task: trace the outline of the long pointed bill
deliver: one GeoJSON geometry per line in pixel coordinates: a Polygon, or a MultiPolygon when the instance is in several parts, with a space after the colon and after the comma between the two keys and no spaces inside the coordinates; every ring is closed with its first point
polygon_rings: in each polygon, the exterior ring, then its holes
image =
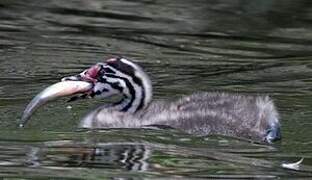
{"type": "Polygon", "coordinates": [[[88,82],[82,81],[63,81],[54,84],[48,87],[41,92],[33,98],[24,111],[21,120],[20,127],[24,127],[27,122],[30,118],[31,116],[37,109],[50,101],[56,100],[58,98],[72,95],[89,91],[93,88],[93,84],[88,82]]]}

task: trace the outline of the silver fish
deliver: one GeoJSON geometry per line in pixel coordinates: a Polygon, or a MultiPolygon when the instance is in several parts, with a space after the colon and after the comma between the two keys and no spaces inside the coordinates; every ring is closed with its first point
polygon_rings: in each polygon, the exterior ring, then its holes
{"type": "Polygon", "coordinates": [[[92,89],[93,85],[93,84],[88,82],[82,81],[63,81],[54,84],[48,87],[41,92],[33,98],[24,111],[21,119],[21,123],[19,125],[20,127],[24,127],[27,122],[30,118],[33,113],[40,107],[47,103],[47,102],[52,101],[60,97],[68,96],[80,93],[84,93],[92,89]]]}

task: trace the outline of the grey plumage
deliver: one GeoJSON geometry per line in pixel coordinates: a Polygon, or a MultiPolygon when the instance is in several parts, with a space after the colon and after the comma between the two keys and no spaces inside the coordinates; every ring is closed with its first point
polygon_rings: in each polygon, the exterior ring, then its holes
{"type": "Polygon", "coordinates": [[[271,99],[267,96],[254,96],[217,92],[202,92],[183,97],[173,102],[165,101],[157,101],[153,102],[144,109],[134,113],[116,111],[115,107],[106,108],[100,107],[95,111],[85,117],[79,126],[86,128],[138,128],[151,125],[164,125],[179,129],[191,134],[198,135],[220,134],[229,136],[242,137],[255,140],[263,140],[271,124],[278,124],[278,114],[271,99]]]}

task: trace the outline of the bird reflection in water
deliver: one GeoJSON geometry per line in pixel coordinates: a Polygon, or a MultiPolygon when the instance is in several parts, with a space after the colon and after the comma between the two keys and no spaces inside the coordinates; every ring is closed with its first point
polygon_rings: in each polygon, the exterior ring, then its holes
{"type": "Polygon", "coordinates": [[[149,165],[148,160],[151,155],[151,151],[148,146],[138,143],[98,143],[95,147],[87,146],[83,146],[78,147],[74,144],[70,145],[58,146],[52,146],[45,148],[32,147],[27,154],[27,164],[32,167],[39,166],[47,166],[70,167],[76,167],[99,168],[106,168],[110,169],[115,168],[121,168],[130,171],[146,171],[149,169],[149,165]]]}

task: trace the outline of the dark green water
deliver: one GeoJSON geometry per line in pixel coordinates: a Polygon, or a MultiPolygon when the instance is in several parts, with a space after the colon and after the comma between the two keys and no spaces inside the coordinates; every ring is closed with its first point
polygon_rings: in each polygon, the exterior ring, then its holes
{"type": "Polygon", "coordinates": [[[52,177],[75,179],[90,179],[115,178],[133,179],[166,178],[302,178],[312,178],[312,43],[312,5],[311,1],[275,0],[237,0],[233,1],[211,0],[141,0],[135,1],[121,0],[99,1],[53,0],[49,1],[31,0],[18,1],[0,0],[0,177],[29,178],[34,179],[52,177]],[[126,130],[111,130],[96,132],[82,131],[77,128],[80,118],[89,110],[104,102],[90,100],[68,103],[63,99],[48,105],[38,111],[25,129],[17,128],[22,111],[33,96],[49,85],[59,81],[62,77],[75,74],[95,63],[117,54],[133,59],[145,68],[153,82],[155,99],[173,99],[179,96],[197,91],[230,91],[255,94],[270,94],[275,101],[281,116],[283,140],[271,146],[255,144],[227,137],[214,136],[196,137],[172,130],[161,131],[132,129],[126,130]],[[284,162],[294,162],[304,157],[303,164],[299,170],[289,170],[279,166],[284,162]]]}

